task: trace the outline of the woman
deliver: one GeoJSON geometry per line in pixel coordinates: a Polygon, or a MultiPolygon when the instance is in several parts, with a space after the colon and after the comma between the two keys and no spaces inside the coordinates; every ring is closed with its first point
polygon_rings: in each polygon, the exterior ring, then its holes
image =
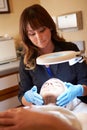
{"type": "Polygon", "coordinates": [[[44,103],[43,98],[39,95],[40,89],[43,83],[47,80],[52,77],[58,78],[64,82],[71,82],[66,84],[67,89],[68,87],[68,91],[65,91],[65,93],[57,98],[56,105],[64,106],[76,97],[80,98],[82,101],[87,102],[87,86],[86,88],[87,82],[87,66],[85,62],[74,64],[76,65],[69,66],[68,62],[59,64],[56,64],[48,66],[43,65],[41,66],[36,64],[36,58],[41,55],[50,53],[54,52],[65,51],[70,50],[79,51],[79,50],[75,44],[66,41],[58,35],[55,24],[53,20],[46,10],[41,6],[37,4],[31,6],[24,9],[21,15],[20,20],[20,32],[24,45],[24,54],[21,58],[20,67],[19,74],[20,72],[20,77],[19,96],[18,94],[19,99],[23,105],[27,105],[32,104],[41,105],[44,103]],[[38,87],[33,87],[34,85],[38,87]]]}

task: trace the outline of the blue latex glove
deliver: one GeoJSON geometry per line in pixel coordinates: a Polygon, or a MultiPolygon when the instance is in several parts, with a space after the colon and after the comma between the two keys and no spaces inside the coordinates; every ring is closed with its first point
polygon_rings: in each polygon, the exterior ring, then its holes
{"type": "Polygon", "coordinates": [[[70,83],[64,82],[66,83],[64,83],[67,88],[67,90],[61,95],[57,98],[56,105],[63,106],[65,106],[66,105],[76,97],[78,96],[82,96],[83,94],[83,90],[84,92],[83,86],[79,84],[78,85],[74,85],[70,83]]]}
{"type": "Polygon", "coordinates": [[[32,90],[30,90],[26,92],[25,91],[24,97],[26,100],[27,101],[32,103],[36,105],[42,105],[44,103],[42,98],[37,92],[37,88],[38,87],[34,86],[30,89],[32,90]]]}

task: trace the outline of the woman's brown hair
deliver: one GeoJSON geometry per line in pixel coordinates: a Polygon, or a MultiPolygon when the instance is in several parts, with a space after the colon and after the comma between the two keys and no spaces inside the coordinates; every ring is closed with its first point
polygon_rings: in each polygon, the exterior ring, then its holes
{"type": "Polygon", "coordinates": [[[20,20],[20,32],[24,45],[25,49],[24,64],[30,69],[36,68],[35,67],[36,63],[36,59],[38,55],[38,49],[31,41],[28,37],[26,28],[28,24],[30,25],[33,30],[34,28],[34,30],[39,28],[40,27],[44,26],[48,27],[51,31],[52,34],[51,39],[57,41],[64,41],[64,39],[59,36],[56,29],[56,26],[52,18],[46,10],[42,6],[38,4],[35,4],[29,7],[25,8],[21,15],[20,20]]]}

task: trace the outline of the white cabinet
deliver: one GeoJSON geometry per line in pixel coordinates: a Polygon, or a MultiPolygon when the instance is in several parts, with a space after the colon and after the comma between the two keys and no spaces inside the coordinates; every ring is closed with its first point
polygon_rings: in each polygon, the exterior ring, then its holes
{"type": "Polygon", "coordinates": [[[0,101],[0,112],[3,111],[4,111],[8,109],[20,106],[20,102],[18,101],[18,97],[17,96],[13,96],[15,97],[8,98],[2,101],[0,101]]]}
{"type": "Polygon", "coordinates": [[[4,111],[10,108],[17,107],[21,105],[21,104],[18,99],[18,91],[19,77],[18,71],[16,68],[16,72],[14,68],[15,68],[15,67],[11,68],[11,72],[9,69],[9,74],[7,69],[5,72],[7,71],[7,73],[5,73],[2,75],[0,75],[0,111],[4,111]]]}
{"type": "Polygon", "coordinates": [[[16,74],[18,73],[14,74],[2,77],[1,79],[0,77],[0,90],[4,90],[5,89],[13,86],[18,85],[18,74],[16,74]]]}

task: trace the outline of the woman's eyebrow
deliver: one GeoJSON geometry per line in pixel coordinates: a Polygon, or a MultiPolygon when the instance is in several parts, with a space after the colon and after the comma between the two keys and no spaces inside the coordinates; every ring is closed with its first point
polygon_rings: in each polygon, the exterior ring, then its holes
{"type": "Polygon", "coordinates": [[[27,30],[27,32],[34,32],[34,30],[27,30]]]}

